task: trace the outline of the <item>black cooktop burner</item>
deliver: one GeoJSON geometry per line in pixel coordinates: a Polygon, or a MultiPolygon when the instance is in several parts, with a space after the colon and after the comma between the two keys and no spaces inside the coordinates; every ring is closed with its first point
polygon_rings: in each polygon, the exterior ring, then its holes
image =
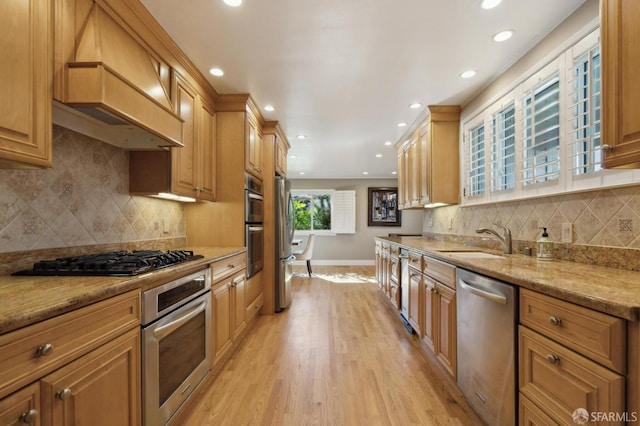
{"type": "Polygon", "coordinates": [[[33,269],[16,272],[12,275],[56,276],[132,276],[184,262],[203,258],[203,255],[194,255],[193,251],[181,250],[175,250],[164,252],[157,250],[140,250],[138,251],[122,251],[78,256],[40,261],[34,264],[33,269]]]}

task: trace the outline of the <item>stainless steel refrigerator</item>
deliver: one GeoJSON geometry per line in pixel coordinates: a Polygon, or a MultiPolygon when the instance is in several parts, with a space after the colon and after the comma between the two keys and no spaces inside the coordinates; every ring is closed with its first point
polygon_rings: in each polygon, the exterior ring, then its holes
{"type": "Polygon", "coordinates": [[[291,286],[292,276],[292,268],[291,263],[296,259],[292,254],[292,242],[295,225],[295,219],[293,207],[293,202],[290,191],[290,181],[283,177],[275,177],[275,251],[276,255],[275,288],[275,311],[280,312],[290,304],[292,296],[292,290],[291,286]]]}

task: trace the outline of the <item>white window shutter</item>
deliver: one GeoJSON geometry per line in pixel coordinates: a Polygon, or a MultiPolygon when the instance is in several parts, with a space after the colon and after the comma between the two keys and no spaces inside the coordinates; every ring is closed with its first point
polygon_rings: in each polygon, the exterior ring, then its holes
{"type": "Polygon", "coordinates": [[[335,191],[332,200],[332,206],[331,231],[338,234],[355,234],[356,200],[356,194],[355,190],[347,190],[345,191],[335,191]]]}

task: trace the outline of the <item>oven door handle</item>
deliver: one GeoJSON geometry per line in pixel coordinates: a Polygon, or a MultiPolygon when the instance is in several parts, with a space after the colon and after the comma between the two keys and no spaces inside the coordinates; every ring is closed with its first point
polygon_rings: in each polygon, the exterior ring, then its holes
{"type": "Polygon", "coordinates": [[[179,318],[165,325],[156,328],[153,332],[154,337],[161,339],[165,337],[186,323],[205,310],[207,305],[206,300],[197,306],[193,307],[185,314],[179,318]]]}
{"type": "Polygon", "coordinates": [[[262,201],[264,199],[261,195],[250,192],[248,192],[248,196],[249,198],[258,200],[262,201]]]}

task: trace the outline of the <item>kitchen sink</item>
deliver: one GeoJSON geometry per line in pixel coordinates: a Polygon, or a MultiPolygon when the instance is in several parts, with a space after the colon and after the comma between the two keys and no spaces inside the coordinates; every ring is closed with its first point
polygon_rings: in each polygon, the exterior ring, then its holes
{"type": "Polygon", "coordinates": [[[440,251],[441,253],[445,253],[449,254],[453,256],[464,258],[490,259],[503,259],[504,256],[497,255],[489,253],[478,251],[459,251],[456,250],[452,251],[440,251]]]}

